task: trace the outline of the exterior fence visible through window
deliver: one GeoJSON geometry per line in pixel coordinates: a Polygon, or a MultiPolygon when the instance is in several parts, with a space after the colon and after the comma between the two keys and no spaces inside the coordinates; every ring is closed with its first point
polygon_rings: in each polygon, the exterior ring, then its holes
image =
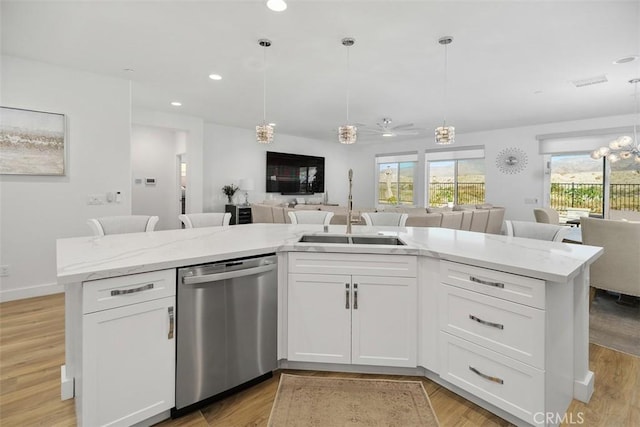
{"type": "MultiPolygon", "coordinates": [[[[557,210],[562,211],[568,208],[587,208],[592,212],[598,213],[603,211],[603,184],[564,183],[551,183],[551,207],[557,210]]],[[[609,184],[610,192],[610,209],[615,210],[625,210],[640,211],[640,184],[609,184]]]]}
{"type": "Polygon", "coordinates": [[[459,204],[480,204],[485,202],[485,183],[472,183],[458,182],[456,183],[435,183],[429,184],[429,206],[434,206],[443,205],[453,201],[459,204]],[[455,196],[457,192],[457,199],[455,196]]]}

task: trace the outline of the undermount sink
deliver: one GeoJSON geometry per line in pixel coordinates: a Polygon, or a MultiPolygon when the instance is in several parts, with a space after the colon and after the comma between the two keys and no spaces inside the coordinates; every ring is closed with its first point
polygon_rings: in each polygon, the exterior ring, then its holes
{"type": "Polygon", "coordinates": [[[401,245],[407,245],[397,237],[389,236],[351,236],[352,244],[360,244],[383,245],[392,245],[396,246],[401,245]]]}
{"type": "Polygon", "coordinates": [[[379,245],[390,245],[394,246],[407,245],[403,241],[396,237],[392,236],[358,236],[336,235],[310,234],[312,235],[303,235],[299,240],[300,243],[314,243],[337,244],[356,244],[379,245]]]}
{"type": "Polygon", "coordinates": [[[350,236],[338,235],[303,235],[299,242],[306,243],[325,243],[342,244],[346,244],[351,243],[349,237],[350,236]]]}

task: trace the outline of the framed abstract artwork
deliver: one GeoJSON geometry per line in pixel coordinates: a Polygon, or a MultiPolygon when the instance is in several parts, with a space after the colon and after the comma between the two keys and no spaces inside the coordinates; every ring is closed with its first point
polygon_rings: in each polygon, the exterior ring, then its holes
{"type": "Polygon", "coordinates": [[[61,176],[65,175],[66,151],[66,120],[64,114],[36,111],[5,107],[0,107],[0,174],[13,175],[46,175],[61,176]]]}

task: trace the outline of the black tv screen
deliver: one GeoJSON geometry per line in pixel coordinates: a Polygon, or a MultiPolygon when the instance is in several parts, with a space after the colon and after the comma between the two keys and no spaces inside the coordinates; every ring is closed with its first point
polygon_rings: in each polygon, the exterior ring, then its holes
{"type": "Polygon", "coordinates": [[[303,194],[324,193],[324,169],[325,161],[324,157],[320,157],[274,152],[267,151],[266,166],[266,191],[287,194],[303,194]]]}

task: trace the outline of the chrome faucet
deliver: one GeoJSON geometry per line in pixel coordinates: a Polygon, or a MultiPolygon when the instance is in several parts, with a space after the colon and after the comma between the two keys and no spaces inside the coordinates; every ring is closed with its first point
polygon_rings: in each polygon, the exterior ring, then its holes
{"type": "Polygon", "coordinates": [[[347,210],[347,218],[346,222],[347,222],[346,234],[351,234],[352,232],[352,191],[353,170],[349,169],[348,175],[349,183],[348,203],[347,210]]]}

